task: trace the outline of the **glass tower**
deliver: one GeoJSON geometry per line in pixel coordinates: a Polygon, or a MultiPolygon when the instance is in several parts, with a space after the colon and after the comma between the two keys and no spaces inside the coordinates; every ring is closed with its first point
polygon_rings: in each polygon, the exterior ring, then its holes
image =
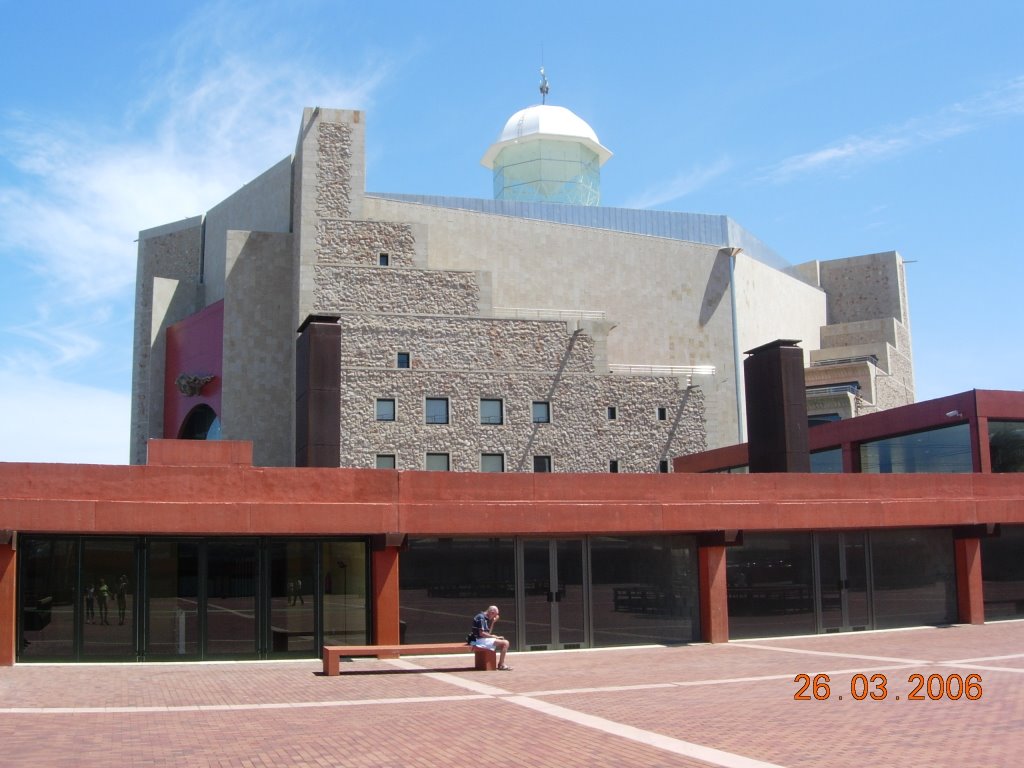
{"type": "Polygon", "coordinates": [[[587,123],[566,108],[541,104],[516,112],[507,122],[498,140],[488,150],[481,163],[493,171],[494,199],[530,202],[554,202],[595,206],[600,204],[600,168],[612,153],[600,144],[595,133],[587,123]]]}

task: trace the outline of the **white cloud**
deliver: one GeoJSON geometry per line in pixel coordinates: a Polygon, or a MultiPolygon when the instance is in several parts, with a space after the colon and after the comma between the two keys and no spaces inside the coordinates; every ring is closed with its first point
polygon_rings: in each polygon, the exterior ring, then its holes
{"type": "Polygon", "coordinates": [[[0,423],[0,461],[117,464],[128,464],[130,396],[59,380],[29,370],[21,374],[0,370],[0,402],[7,404],[4,418],[0,423]]]}
{"type": "Polygon", "coordinates": [[[391,68],[383,59],[348,68],[307,55],[301,41],[277,40],[272,20],[242,5],[216,4],[197,13],[183,26],[165,52],[152,51],[153,60],[163,60],[160,73],[138,87],[139,97],[119,115],[74,115],[59,120],[25,111],[6,115],[0,130],[0,153],[10,166],[0,170],[0,276],[11,285],[44,287],[39,295],[23,296],[20,310],[0,308],[0,397],[18,416],[3,426],[3,457],[27,460],[126,462],[129,418],[128,372],[110,349],[115,336],[119,354],[134,289],[138,231],[202,213],[292,151],[303,106],[367,107],[391,68]],[[81,377],[110,383],[111,391],[67,382],[81,377]],[[265,24],[264,37],[252,37],[251,26],[265,24]]]}
{"type": "Polygon", "coordinates": [[[633,208],[648,208],[664,204],[685,196],[705,186],[716,178],[727,172],[733,165],[732,161],[727,158],[721,158],[710,166],[696,167],[687,172],[678,175],[669,181],[652,186],[626,202],[626,207],[633,208]]]}
{"type": "Polygon", "coordinates": [[[1024,114],[1024,77],[1019,77],[968,101],[955,103],[931,115],[911,119],[900,125],[886,129],[872,136],[851,136],[825,148],[788,157],[768,169],[760,176],[760,180],[781,183],[803,174],[835,170],[848,171],[859,166],[946,140],[955,136],[973,131],[995,120],[1024,114]]]}

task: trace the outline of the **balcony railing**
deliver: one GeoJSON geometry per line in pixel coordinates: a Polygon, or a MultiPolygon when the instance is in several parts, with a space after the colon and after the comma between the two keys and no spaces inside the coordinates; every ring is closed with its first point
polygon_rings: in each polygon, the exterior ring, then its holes
{"type": "Polygon", "coordinates": [[[492,314],[495,318],[514,319],[567,320],[573,319],[596,320],[606,320],[606,313],[602,311],[577,310],[563,309],[541,308],[493,307],[492,314]]]}

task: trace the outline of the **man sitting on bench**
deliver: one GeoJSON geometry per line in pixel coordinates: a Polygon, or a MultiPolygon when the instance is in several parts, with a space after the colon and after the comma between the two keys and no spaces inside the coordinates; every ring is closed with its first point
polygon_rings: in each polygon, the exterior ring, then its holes
{"type": "Polygon", "coordinates": [[[478,613],[474,618],[471,634],[470,645],[496,651],[499,655],[497,669],[503,671],[511,671],[511,668],[504,663],[509,646],[509,642],[503,637],[492,633],[493,624],[500,618],[498,607],[492,605],[483,612],[478,613]]]}

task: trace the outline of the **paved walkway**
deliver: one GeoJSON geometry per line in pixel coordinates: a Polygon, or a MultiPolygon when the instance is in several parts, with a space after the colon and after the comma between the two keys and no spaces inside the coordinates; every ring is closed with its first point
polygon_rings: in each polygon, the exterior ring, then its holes
{"type": "Polygon", "coordinates": [[[0,669],[0,766],[358,766],[541,766],[570,767],[722,766],[744,768],[816,766],[1017,766],[1024,750],[1024,621],[986,625],[775,639],[735,643],[511,655],[514,671],[483,673],[466,669],[473,657],[413,657],[407,660],[343,662],[340,678],[321,677],[319,662],[111,665],[24,665],[0,669]],[[803,687],[798,675],[808,675],[807,700],[797,700],[803,687]]]}

